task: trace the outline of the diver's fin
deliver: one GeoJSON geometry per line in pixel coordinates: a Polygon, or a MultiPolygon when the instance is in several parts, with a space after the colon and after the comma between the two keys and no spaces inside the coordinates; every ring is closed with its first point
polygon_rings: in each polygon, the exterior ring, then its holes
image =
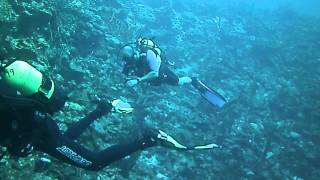
{"type": "Polygon", "coordinates": [[[192,85],[197,89],[198,89],[201,94],[201,96],[207,100],[208,102],[221,108],[222,107],[223,107],[226,102],[225,98],[217,92],[214,90],[210,88],[201,81],[195,78],[192,78],[192,85]]]}
{"type": "Polygon", "coordinates": [[[165,131],[160,130],[156,130],[158,134],[157,135],[157,140],[159,141],[159,145],[165,147],[174,149],[179,150],[208,150],[213,149],[220,148],[222,147],[218,145],[213,143],[204,145],[188,146],[186,146],[180,143],[171,136],[164,132],[165,131]]]}

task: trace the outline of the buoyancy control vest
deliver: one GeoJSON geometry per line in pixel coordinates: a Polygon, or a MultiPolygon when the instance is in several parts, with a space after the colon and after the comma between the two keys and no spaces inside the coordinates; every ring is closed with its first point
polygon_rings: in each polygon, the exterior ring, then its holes
{"type": "Polygon", "coordinates": [[[161,50],[155,43],[152,39],[148,38],[140,38],[137,40],[137,44],[139,48],[142,52],[147,52],[147,50],[152,50],[157,56],[161,56],[162,55],[162,51],[161,50]]]}
{"type": "Polygon", "coordinates": [[[137,46],[142,53],[146,53],[148,49],[149,50],[152,50],[156,55],[161,57],[161,64],[163,64],[169,67],[171,67],[175,68],[175,63],[167,58],[165,54],[162,50],[155,42],[152,38],[138,38],[137,43],[136,41],[137,46]]]}

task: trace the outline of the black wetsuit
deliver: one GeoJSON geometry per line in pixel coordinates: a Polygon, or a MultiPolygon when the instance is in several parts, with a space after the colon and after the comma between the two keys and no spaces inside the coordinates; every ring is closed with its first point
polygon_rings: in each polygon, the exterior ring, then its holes
{"type": "MultiPolygon", "coordinates": [[[[151,71],[151,69],[149,68],[146,56],[141,56],[139,60],[138,61],[130,60],[125,60],[125,64],[122,72],[126,75],[131,75],[133,76],[142,77],[151,71]]],[[[159,77],[155,79],[148,81],[152,85],[159,85],[163,83],[164,83],[172,85],[178,85],[179,81],[179,78],[176,73],[175,73],[170,69],[168,64],[162,61],[160,66],[159,73],[159,77]]]]}
{"type": "Polygon", "coordinates": [[[9,102],[0,96],[0,142],[2,146],[6,146],[9,153],[12,155],[20,157],[26,156],[30,153],[32,149],[46,153],[66,163],[89,170],[97,171],[114,162],[137,151],[156,145],[154,141],[150,141],[150,137],[146,136],[138,140],[127,143],[112,146],[98,152],[91,151],[81,145],[75,141],[93,121],[111,111],[111,105],[98,105],[96,110],[93,111],[83,118],[69,127],[67,131],[63,133],[60,131],[55,121],[41,113],[32,105],[28,103],[17,103],[13,105],[9,102]]]}

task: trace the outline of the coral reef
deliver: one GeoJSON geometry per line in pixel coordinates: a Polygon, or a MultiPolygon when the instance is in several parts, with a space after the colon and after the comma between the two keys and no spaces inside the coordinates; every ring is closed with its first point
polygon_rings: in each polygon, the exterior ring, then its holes
{"type": "Polygon", "coordinates": [[[17,18],[13,9],[11,5],[8,0],[1,0],[0,3],[0,22],[2,23],[6,23],[13,22],[17,20],[17,18]]]}
{"type": "Polygon", "coordinates": [[[63,111],[54,115],[54,119],[58,122],[60,129],[65,130],[68,125],[82,117],[96,106],[89,99],[94,96],[105,97],[125,97],[135,106],[135,112],[128,116],[116,114],[101,118],[91,126],[81,138],[81,142],[91,149],[100,149],[107,146],[125,141],[139,134],[142,123],[158,128],[164,129],[182,141],[192,144],[200,142],[215,142],[224,148],[218,150],[183,153],[160,148],[153,148],[133,157],[129,157],[97,173],[85,171],[62,163],[42,153],[36,153],[24,159],[16,159],[6,155],[0,162],[0,179],[78,179],[271,179],[319,179],[320,137],[319,119],[320,43],[320,18],[302,15],[285,7],[271,10],[239,5],[238,3],[220,5],[213,2],[186,2],[166,0],[160,3],[155,1],[95,0],[58,0],[54,1],[0,0],[0,56],[7,60],[20,59],[28,61],[40,70],[52,76],[55,81],[69,91],[70,100],[63,111]],[[212,107],[201,98],[196,90],[188,87],[150,86],[144,84],[132,90],[124,85],[125,76],[121,74],[122,63],[117,56],[120,47],[129,42],[133,42],[139,36],[153,36],[160,45],[168,59],[175,61],[176,66],[175,70],[181,75],[199,76],[229,100],[227,106],[222,109],[212,107]]]}

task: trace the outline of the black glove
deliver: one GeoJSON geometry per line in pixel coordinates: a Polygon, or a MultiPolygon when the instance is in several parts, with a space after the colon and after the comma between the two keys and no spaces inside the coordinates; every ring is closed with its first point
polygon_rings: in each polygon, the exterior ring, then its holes
{"type": "Polygon", "coordinates": [[[112,109],[112,104],[110,102],[100,101],[97,104],[96,109],[93,111],[88,115],[90,118],[97,119],[108,113],[110,113],[112,109]]]}
{"type": "Polygon", "coordinates": [[[111,111],[113,107],[111,103],[112,102],[110,102],[101,101],[97,103],[97,105],[96,110],[99,111],[107,113],[111,112],[111,111]]]}

